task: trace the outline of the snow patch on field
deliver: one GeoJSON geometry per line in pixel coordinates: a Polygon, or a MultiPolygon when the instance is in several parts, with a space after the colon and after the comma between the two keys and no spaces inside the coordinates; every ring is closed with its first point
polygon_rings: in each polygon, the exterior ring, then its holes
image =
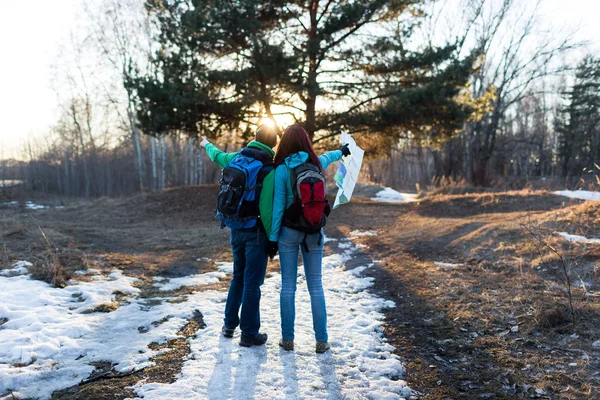
{"type": "Polygon", "coordinates": [[[567,232],[555,232],[555,234],[559,235],[565,239],[566,240],[572,242],[581,243],[592,244],[596,244],[600,243],[600,239],[598,238],[593,238],[589,239],[583,236],[575,235],[568,234],[567,232]]]}
{"type": "Polygon", "coordinates": [[[279,322],[279,301],[280,275],[276,273],[266,280],[262,288],[261,313],[262,331],[269,335],[268,345],[245,349],[238,345],[238,331],[234,339],[223,338],[220,334],[224,306],[212,291],[194,295],[203,298],[201,310],[207,325],[191,342],[192,353],[176,382],[169,384],[139,382],[135,387],[136,395],[145,399],[188,398],[206,398],[215,399],[246,398],[274,399],[331,398],[399,399],[409,397],[411,392],[402,379],[404,368],[391,346],[384,339],[381,325],[383,320],[381,308],[394,307],[394,303],[372,295],[364,290],[372,285],[373,278],[361,277],[365,266],[348,271],[344,265],[352,256],[353,250],[323,258],[323,274],[327,300],[329,333],[332,351],[318,356],[314,351],[315,342],[310,311],[310,302],[303,275],[299,274],[296,302],[295,352],[286,352],[276,345],[280,337],[279,322]]]}
{"type": "Polygon", "coordinates": [[[12,265],[10,269],[8,269],[0,270],[0,276],[10,276],[23,275],[28,273],[29,272],[28,268],[32,266],[33,264],[29,262],[25,261],[18,261],[12,265]]]}
{"type": "Polygon", "coordinates": [[[600,201],[600,192],[596,192],[581,190],[573,191],[567,190],[562,191],[557,191],[553,192],[554,194],[567,197],[585,200],[600,201]]]}
{"type": "Polygon", "coordinates": [[[328,243],[338,241],[338,239],[334,238],[324,235],[323,239],[323,243],[328,243]]]}
{"type": "MultiPolygon", "coordinates": [[[[383,308],[395,306],[393,302],[375,296],[366,290],[373,284],[373,278],[361,276],[368,266],[346,271],[345,263],[353,258],[358,247],[349,242],[346,251],[323,258],[323,273],[328,307],[329,331],[332,352],[315,355],[310,302],[301,267],[298,280],[295,352],[285,352],[276,345],[280,337],[279,299],[280,275],[275,273],[265,280],[261,305],[262,330],[269,335],[268,345],[245,349],[238,345],[239,331],[233,340],[220,336],[226,292],[205,291],[188,295],[187,301],[175,304],[167,302],[167,298],[142,299],[134,285],[137,279],[125,276],[117,269],[109,275],[91,275],[91,282],[79,282],[60,290],[24,275],[8,277],[0,276],[0,317],[7,320],[0,331],[0,393],[14,391],[17,398],[47,399],[53,391],[77,384],[93,372],[92,362],[109,360],[120,373],[153,365],[150,359],[158,353],[148,348],[150,342],[162,343],[175,337],[196,309],[202,313],[207,326],[190,339],[191,352],[174,384],[144,383],[135,384],[135,394],[146,399],[195,398],[225,399],[230,398],[336,398],[399,399],[409,397],[411,392],[402,379],[404,367],[382,334],[383,308]],[[85,313],[98,305],[116,301],[115,290],[126,300],[115,311],[108,313],[85,313]]],[[[219,277],[233,270],[233,263],[218,263],[219,277]]],[[[205,278],[217,278],[214,271],[205,278]]]]}
{"type": "Polygon", "coordinates": [[[208,273],[193,275],[183,277],[175,278],[153,277],[154,282],[153,286],[158,288],[162,291],[170,291],[178,289],[185,286],[190,287],[208,285],[217,283],[226,276],[226,273],[218,271],[208,273]]]}
{"type": "Polygon", "coordinates": [[[458,264],[442,262],[437,262],[437,261],[433,263],[437,266],[447,268],[456,268],[461,266],[464,264],[458,264]]]}
{"type": "Polygon", "coordinates": [[[357,230],[355,230],[349,233],[349,235],[350,238],[364,237],[369,236],[375,236],[379,234],[380,232],[376,230],[363,231],[357,230]]]}
{"type": "Polygon", "coordinates": [[[576,280],[573,282],[573,286],[575,287],[587,289],[589,289],[594,285],[590,282],[586,282],[582,280],[576,280]]]}
{"type": "MultiPolygon", "coordinates": [[[[23,203],[25,209],[32,210],[42,210],[51,208],[51,206],[47,205],[42,205],[34,203],[31,201],[25,201],[27,202],[23,203]]],[[[12,201],[10,202],[6,202],[0,203],[0,206],[4,206],[13,207],[19,206],[19,202],[17,201],[12,201]]],[[[55,206],[52,208],[59,209],[64,209],[64,206],[55,206]]]]}
{"type": "MultiPolygon", "coordinates": [[[[151,315],[139,311],[139,303],[135,300],[111,313],[82,314],[100,304],[110,303],[114,298],[113,291],[117,291],[134,296],[140,291],[132,286],[136,279],[124,276],[120,271],[115,270],[107,277],[96,277],[90,282],[84,282],[62,289],[54,288],[44,282],[33,280],[28,276],[0,277],[0,290],[2,297],[0,304],[0,318],[8,319],[0,331],[0,394],[13,389],[28,398],[48,398],[52,391],[76,384],[90,374],[94,369],[89,362],[108,360],[119,364],[117,369],[122,370],[136,368],[147,362],[151,352],[147,348],[148,340],[131,333],[137,330],[140,322],[151,315]],[[12,366],[16,362],[23,366],[12,366]]],[[[175,333],[164,332],[150,336],[159,341],[175,333]]]]}
{"type": "Polygon", "coordinates": [[[25,203],[25,207],[28,209],[33,210],[38,210],[51,208],[48,206],[36,204],[30,201],[28,201],[25,203]]]}
{"type": "Polygon", "coordinates": [[[233,274],[234,265],[233,262],[218,262],[216,263],[217,267],[217,270],[221,272],[223,272],[227,274],[233,274]]]}
{"type": "Polygon", "coordinates": [[[370,199],[374,201],[396,203],[404,203],[417,201],[417,194],[402,193],[390,188],[386,188],[376,193],[375,197],[370,199]]]}
{"type": "Polygon", "coordinates": [[[5,188],[17,186],[23,184],[23,181],[19,180],[0,180],[0,187],[4,187],[5,188]]]}

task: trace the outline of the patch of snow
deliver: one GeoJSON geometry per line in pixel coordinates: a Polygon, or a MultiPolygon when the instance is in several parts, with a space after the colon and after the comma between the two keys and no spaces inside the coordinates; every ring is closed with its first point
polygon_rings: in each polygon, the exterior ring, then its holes
{"type": "Polygon", "coordinates": [[[219,271],[206,273],[175,278],[153,277],[154,282],[153,286],[158,288],[162,291],[170,291],[178,289],[185,286],[191,287],[192,286],[202,286],[218,283],[222,278],[226,277],[226,273],[219,271]]]}
{"type": "Polygon", "coordinates": [[[397,356],[393,354],[394,348],[384,340],[382,328],[383,316],[380,311],[383,307],[393,307],[394,303],[372,295],[364,290],[372,285],[372,278],[361,278],[362,267],[347,272],[343,265],[348,259],[346,255],[337,254],[323,258],[323,274],[327,300],[329,333],[333,351],[319,355],[314,353],[315,344],[309,307],[305,307],[310,301],[302,274],[299,279],[296,303],[295,352],[285,352],[276,345],[280,337],[279,322],[279,301],[280,275],[276,273],[263,284],[261,306],[261,330],[269,335],[268,345],[251,348],[239,347],[237,335],[233,340],[220,336],[224,304],[211,298],[215,293],[205,292],[196,294],[192,297],[204,297],[202,312],[207,325],[191,342],[192,352],[176,382],[170,384],[138,382],[134,392],[143,399],[190,398],[228,399],[233,398],[346,398],[397,399],[409,397],[412,393],[404,381],[398,379],[404,374],[404,368],[397,356]]]}
{"type": "Polygon", "coordinates": [[[600,239],[596,238],[589,239],[583,236],[575,235],[568,234],[567,232],[555,232],[555,234],[559,235],[565,239],[565,240],[578,243],[585,243],[589,244],[596,243],[600,243],[600,239]]]}
{"type": "Polygon", "coordinates": [[[462,264],[456,264],[452,263],[438,262],[437,261],[433,263],[437,266],[447,268],[456,268],[464,265],[462,264]]]}
{"type": "Polygon", "coordinates": [[[233,274],[234,266],[233,262],[217,262],[217,271],[223,272],[227,274],[233,274]]]}
{"type": "Polygon", "coordinates": [[[338,239],[326,236],[327,235],[324,235],[323,242],[324,243],[326,243],[338,241],[338,239]]]}
{"type": "MultiPolygon", "coordinates": [[[[136,395],[145,399],[192,398],[228,399],[233,398],[349,398],[398,399],[410,397],[411,391],[401,379],[405,371],[401,361],[383,335],[383,308],[394,307],[394,303],[367,292],[374,279],[361,276],[365,268],[361,266],[348,272],[344,264],[355,256],[356,247],[323,258],[323,276],[327,302],[329,335],[332,351],[316,355],[309,298],[303,274],[299,273],[296,307],[295,352],[284,352],[277,344],[280,337],[279,295],[281,279],[279,272],[266,279],[262,289],[261,313],[262,331],[270,335],[266,346],[247,348],[238,346],[239,330],[233,340],[224,338],[220,335],[227,292],[205,291],[187,295],[187,301],[176,304],[165,301],[149,307],[144,299],[138,299],[139,290],[132,285],[137,279],[124,276],[117,269],[108,276],[94,276],[91,282],[79,282],[62,290],[24,276],[0,278],[0,316],[8,319],[0,331],[0,357],[5,363],[0,364],[0,394],[13,390],[19,397],[47,399],[53,391],[76,384],[87,377],[95,368],[89,364],[95,361],[110,361],[116,370],[123,372],[152,365],[150,358],[158,353],[148,348],[150,342],[164,343],[175,336],[196,309],[200,311],[207,326],[190,339],[191,353],[173,384],[138,382],[134,387],[136,395]],[[111,313],[81,314],[96,305],[114,300],[114,290],[131,294],[127,302],[111,313]],[[23,367],[11,367],[13,362],[32,363],[23,367]],[[164,323],[152,324],[169,316],[164,323]]],[[[232,269],[232,263],[220,263],[220,272],[232,269]]]]}
{"type": "Polygon", "coordinates": [[[6,188],[20,185],[24,182],[20,180],[0,180],[0,187],[4,187],[6,188]]]}
{"type": "MultiPolygon", "coordinates": [[[[52,207],[48,205],[42,205],[34,203],[31,201],[27,201],[24,203],[24,207],[29,210],[39,210],[48,209],[52,207]]],[[[20,202],[16,201],[12,201],[10,202],[6,202],[0,203],[0,206],[18,206],[20,202]]],[[[66,207],[62,206],[52,206],[53,208],[58,209],[63,209],[66,207]]]]}
{"type": "Polygon", "coordinates": [[[350,249],[354,247],[354,245],[352,242],[348,241],[343,241],[339,243],[338,244],[338,248],[343,249],[350,249]]]}
{"type": "Polygon", "coordinates": [[[133,299],[130,304],[122,306],[112,313],[81,313],[98,305],[115,300],[113,292],[117,290],[134,295],[140,291],[131,285],[138,279],[123,276],[120,271],[115,270],[107,277],[97,277],[91,282],[81,282],[63,289],[55,288],[44,282],[33,280],[26,276],[0,277],[0,290],[2,297],[0,304],[0,316],[7,319],[0,332],[0,394],[12,390],[19,392],[22,397],[46,399],[55,390],[73,385],[85,378],[95,369],[89,362],[107,360],[119,364],[117,370],[137,368],[147,363],[153,352],[147,348],[148,340],[164,341],[166,337],[175,337],[177,326],[157,328],[155,333],[142,338],[134,333],[142,323],[161,319],[158,313],[143,313],[137,300],[133,299]],[[27,365],[22,367],[12,367],[17,362],[27,365]]]}
{"type": "MultiPolygon", "coordinates": [[[[31,201],[27,201],[24,203],[24,207],[29,210],[37,210],[48,209],[51,207],[49,206],[36,204],[31,201]]],[[[16,201],[10,201],[12,202],[8,202],[0,203],[0,205],[9,206],[18,206],[20,202],[16,201]]],[[[55,206],[55,208],[59,209],[64,208],[64,206],[55,206]]]]}
{"type": "Polygon", "coordinates": [[[33,264],[29,262],[25,261],[19,261],[13,264],[12,265],[10,269],[8,269],[0,270],[0,276],[10,276],[23,275],[29,273],[29,272],[28,268],[32,266],[33,264]]]}
{"type": "Polygon", "coordinates": [[[79,275],[97,275],[101,274],[101,271],[97,269],[95,269],[89,268],[91,269],[83,270],[79,270],[74,272],[74,274],[79,275]]]}
{"type": "Polygon", "coordinates": [[[32,210],[36,210],[47,209],[50,207],[48,206],[47,206],[36,204],[30,201],[26,201],[28,202],[25,202],[25,208],[32,210]]]}
{"type": "Polygon", "coordinates": [[[594,285],[590,282],[585,282],[581,280],[577,280],[573,282],[573,286],[575,287],[588,289],[592,287],[594,285]]]}
{"type": "Polygon", "coordinates": [[[374,201],[396,203],[404,203],[417,201],[417,194],[401,193],[395,190],[388,187],[376,193],[375,197],[370,199],[374,201]]]}
{"type": "Polygon", "coordinates": [[[581,199],[583,200],[600,201],[600,192],[596,192],[581,190],[572,191],[570,190],[564,190],[562,191],[556,191],[552,193],[554,194],[571,198],[581,199]]]}
{"type": "Polygon", "coordinates": [[[350,238],[364,237],[369,236],[375,236],[379,234],[380,232],[376,230],[363,231],[357,230],[355,230],[349,233],[349,235],[350,238]]]}

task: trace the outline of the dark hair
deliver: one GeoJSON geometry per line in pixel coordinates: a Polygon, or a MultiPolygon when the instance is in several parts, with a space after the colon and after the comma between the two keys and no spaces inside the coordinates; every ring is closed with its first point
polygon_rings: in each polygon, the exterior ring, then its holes
{"type": "Polygon", "coordinates": [[[274,160],[275,166],[278,166],[284,162],[285,158],[292,154],[302,151],[308,153],[310,161],[321,170],[322,167],[319,159],[315,153],[310,139],[306,131],[300,125],[293,125],[286,128],[284,132],[276,152],[274,160]]]}
{"type": "Polygon", "coordinates": [[[267,125],[262,125],[256,130],[255,140],[268,146],[273,149],[277,144],[277,133],[274,127],[267,125]]]}

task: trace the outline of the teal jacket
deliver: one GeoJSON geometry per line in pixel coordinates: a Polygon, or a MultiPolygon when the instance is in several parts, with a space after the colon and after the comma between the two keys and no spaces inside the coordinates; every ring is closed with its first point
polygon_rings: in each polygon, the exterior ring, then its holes
{"type": "MultiPolygon", "coordinates": [[[[273,199],[275,170],[273,170],[264,178],[259,203],[260,218],[265,229],[268,238],[270,234],[272,223],[273,199]]],[[[223,168],[240,152],[226,153],[220,150],[210,143],[208,143],[205,147],[208,157],[220,167],[223,168]]],[[[268,146],[256,141],[251,141],[247,147],[253,148],[266,151],[272,156],[274,155],[274,151],[268,146]]]]}
{"type": "MultiPolygon", "coordinates": [[[[309,158],[307,153],[302,151],[294,154],[287,157],[282,164],[277,167],[275,171],[275,187],[273,203],[272,222],[269,238],[272,241],[278,241],[283,217],[285,210],[290,207],[293,201],[293,194],[290,179],[290,173],[292,169],[306,162],[309,158]]],[[[342,156],[341,150],[335,150],[319,156],[323,171],[327,169],[330,164],[339,160],[342,156]]]]}

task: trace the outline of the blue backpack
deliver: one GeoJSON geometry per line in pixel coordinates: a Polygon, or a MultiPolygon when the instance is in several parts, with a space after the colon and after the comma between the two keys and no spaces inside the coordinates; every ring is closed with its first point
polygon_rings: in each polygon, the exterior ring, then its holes
{"type": "Polygon", "coordinates": [[[221,188],[217,198],[216,216],[221,222],[221,228],[226,226],[232,229],[242,229],[253,228],[257,226],[257,222],[260,218],[259,206],[260,194],[262,187],[262,183],[267,174],[273,170],[273,160],[271,155],[265,151],[251,148],[245,148],[223,168],[220,182],[221,188]]]}

